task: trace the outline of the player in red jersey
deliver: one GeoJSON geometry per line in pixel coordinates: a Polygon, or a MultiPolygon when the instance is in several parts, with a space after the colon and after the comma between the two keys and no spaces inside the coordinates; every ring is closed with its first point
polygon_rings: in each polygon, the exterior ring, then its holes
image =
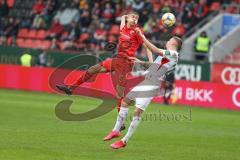
{"type": "Polygon", "coordinates": [[[124,91],[126,83],[126,77],[127,73],[131,72],[134,61],[135,60],[134,55],[138,48],[142,45],[146,48],[147,52],[147,55],[150,62],[153,62],[152,53],[143,43],[141,37],[137,34],[135,30],[137,26],[139,15],[135,12],[131,12],[127,15],[122,16],[121,20],[120,29],[120,33],[118,41],[119,41],[118,46],[118,53],[116,57],[114,58],[109,58],[102,62],[91,67],[86,71],[84,73],[74,84],[69,86],[65,85],[56,85],[56,87],[60,90],[64,91],[66,94],[71,95],[73,90],[79,85],[80,85],[85,82],[86,82],[97,73],[103,73],[115,71],[115,74],[117,81],[116,89],[117,93],[116,97],[118,98],[118,112],[120,109],[122,97],[124,97],[124,91]]]}

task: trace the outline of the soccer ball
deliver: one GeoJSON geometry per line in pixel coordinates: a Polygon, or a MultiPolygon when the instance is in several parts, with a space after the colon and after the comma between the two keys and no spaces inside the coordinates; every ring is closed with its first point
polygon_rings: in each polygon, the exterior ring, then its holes
{"type": "Polygon", "coordinates": [[[166,27],[170,27],[174,25],[176,21],[176,19],[174,15],[175,14],[169,13],[165,13],[162,17],[162,24],[166,27]]]}

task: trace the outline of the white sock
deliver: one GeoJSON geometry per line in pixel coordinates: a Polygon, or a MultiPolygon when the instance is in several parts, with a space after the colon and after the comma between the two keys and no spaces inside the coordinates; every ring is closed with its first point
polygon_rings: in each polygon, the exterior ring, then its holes
{"type": "Polygon", "coordinates": [[[123,142],[127,142],[133,134],[137,127],[140,122],[141,118],[137,116],[136,116],[134,117],[133,118],[133,119],[128,129],[127,133],[122,139],[123,142]]]}
{"type": "Polygon", "coordinates": [[[117,117],[117,118],[113,131],[120,131],[120,129],[124,122],[127,116],[128,112],[128,108],[124,107],[121,106],[119,113],[117,117]]]}

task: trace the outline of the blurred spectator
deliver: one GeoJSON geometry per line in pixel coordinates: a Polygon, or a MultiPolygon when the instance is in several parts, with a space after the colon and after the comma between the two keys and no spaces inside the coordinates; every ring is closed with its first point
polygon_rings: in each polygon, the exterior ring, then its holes
{"type": "Polygon", "coordinates": [[[195,55],[195,59],[198,60],[204,60],[206,56],[207,57],[208,56],[207,53],[208,53],[210,48],[211,42],[210,38],[208,37],[206,32],[204,31],[196,38],[195,43],[195,51],[198,53],[195,55]]]}
{"type": "Polygon", "coordinates": [[[80,35],[80,31],[79,27],[78,27],[76,22],[72,22],[70,26],[67,28],[67,32],[70,33],[66,36],[62,36],[61,40],[66,41],[74,41],[78,39],[80,35]]]}
{"type": "Polygon", "coordinates": [[[206,3],[206,0],[199,0],[199,3],[195,6],[194,11],[194,16],[196,17],[197,21],[201,21],[208,13],[208,7],[206,3]]]}
{"type": "Polygon", "coordinates": [[[15,20],[15,19],[11,17],[9,20],[9,21],[4,31],[3,35],[7,37],[7,38],[12,37],[12,38],[16,38],[19,28],[20,21],[19,20],[15,20]]]}
{"type": "Polygon", "coordinates": [[[30,18],[23,18],[25,19],[21,19],[20,24],[20,28],[31,28],[32,24],[32,22],[30,18]]]}
{"type": "Polygon", "coordinates": [[[120,17],[121,15],[122,9],[120,4],[118,3],[116,3],[115,8],[114,16],[116,17],[120,17]]]}
{"type": "Polygon", "coordinates": [[[172,34],[176,36],[182,37],[185,33],[186,32],[185,28],[182,23],[178,22],[173,30],[172,34]]]}
{"type": "Polygon", "coordinates": [[[99,2],[95,2],[97,3],[94,3],[94,6],[91,11],[92,16],[97,17],[95,18],[99,18],[100,14],[101,11],[99,2]]]}
{"type": "Polygon", "coordinates": [[[41,50],[43,51],[39,54],[37,62],[37,65],[42,67],[46,67],[47,65],[47,61],[48,63],[47,58],[47,51],[45,50],[41,50]]]}
{"type": "Polygon", "coordinates": [[[113,18],[114,12],[114,10],[112,8],[110,3],[106,3],[104,9],[103,10],[102,17],[104,22],[106,23],[110,23],[112,18],[113,18]]]}
{"type": "Polygon", "coordinates": [[[160,10],[160,9],[162,5],[163,4],[159,1],[161,0],[151,0],[152,4],[153,10],[160,10]]]}
{"type": "Polygon", "coordinates": [[[83,11],[83,12],[80,17],[80,23],[81,31],[84,32],[88,30],[88,28],[92,21],[91,15],[90,15],[89,11],[83,11]]]}
{"type": "Polygon", "coordinates": [[[10,8],[14,7],[15,0],[6,0],[8,7],[10,8]]]}
{"type": "Polygon", "coordinates": [[[63,32],[64,31],[64,27],[60,24],[59,19],[55,19],[52,24],[49,30],[48,31],[46,38],[47,39],[59,38],[63,32]]]}
{"type": "Polygon", "coordinates": [[[93,43],[96,47],[94,48],[97,50],[99,50],[101,47],[102,49],[105,43],[103,42],[106,42],[106,35],[107,33],[104,29],[104,25],[102,22],[97,30],[96,28],[96,31],[93,36],[93,43]]]}
{"type": "Polygon", "coordinates": [[[154,23],[153,23],[151,35],[150,33],[151,37],[151,38],[153,41],[157,41],[161,39],[159,38],[163,38],[161,36],[161,33],[162,35],[165,30],[164,31],[162,30],[161,29],[157,22],[156,22],[154,23]]]}
{"type": "Polygon", "coordinates": [[[170,12],[172,12],[172,9],[169,3],[169,1],[165,1],[163,6],[162,6],[160,11],[162,14],[170,12]]]}
{"type": "Polygon", "coordinates": [[[43,0],[38,0],[34,6],[33,6],[32,10],[32,14],[36,15],[37,13],[37,15],[42,13],[43,9],[46,7],[44,3],[43,4],[43,0]]]}
{"type": "Polygon", "coordinates": [[[187,30],[191,28],[196,22],[196,20],[194,16],[194,9],[196,4],[195,4],[194,0],[186,0],[186,4],[184,5],[183,10],[182,22],[187,30]]]}
{"type": "Polygon", "coordinates": [[[145,23],[143,27],[144,33],[149,34],[151,34],[153,32],[153,28],[157,25],[154,17],[150,17],[146,23],[145,23]]]}
{"type": "Polygon", "coordinates": [[[134,2],[134,0],[126,0],[125,2],[124,0],[126,8],[130,7],[130,5],[131,7],[134,2]]]}
{"type": "Polygon", "coordinates": [[[68,7],[65,9],[64,10],[61,14],[59,18],[60,20],[60,24],[65,26],[68,25],[73,22],[77,22],[79,18],[79,12],[74,3],[71,3],[70,7],[68,7]]]}
{"type": "MultiPolygon", "coordinates": [[[[79,3],[79,7],[80,9],[84,9],[85,8],[87,4],[87,0],[80,0],[79,3]]],[[[95,3],[97,3],[96,1],[95,3]]]]}
{"type": "Polygon", "coordinates": [[[24,52],[20,58],[20,61],[21,65],[27,67],[31,67],[33,63],[33,59],[32,55],[26,52],[25,54],[24,52]]]}
{"type": "Polygon", "coordinates": [[[70,27],[67,30],[68,35],[67,33],[67,35],[63,35],[61,38],[62,41],[64,41],[64,43],[62,43],[62,47],[65,49],[71,49],[73,47],[74,43],[74,42],[78,40],[80,35],[80,30],[76,23],[74,22],[72,22],[70,27]]]}
{"type": "Polygon", "coordinates": [[[36,4],[33,6],[32,11],[32,16],[34,17],[33,24],[32,23],[33,28],[40,28],[41,24],[42,26],[43,24],[42,25],[43,21],[42,15],[44,10],[46,6],[43,2],[43,0],[38,0],[36,4]]]}
{"type": "Polygon", "coordinates": [[[0,36],[3,36],[4,34],[5,29],[7,25],[7,20],[5,18],[1,17],[0,18],[0,36]]]}
{"type": "Polygon", "coordinates": [[[153,9],[153,5],[152,1],[154,0],[145,0],[144,5],[144,9],[146,9],[148,13],[151,13],[153,9]]]}
{"type": "Polygon", "coordinates": [[[139,13],[143,10],[145,3],[145,1],[139,0],[134,0],[133,4],[132,5],[132,9],[139,13]]]}
{"type": "Polygon", "coordinates": [[[169,74],[166,74],[165,81],[163,87],[164,85],[164,91],[165,89],[163,97],[164,103],[164,104],[168,105],[172,94],[172,92],[174,88],[175,77],[174,72],[170,72],[169,74]]]}
{"type": "Polygon", "coordinates": [[[237,3],[238,3],[240,2],[232,1],[229,6],[227,6],[226,10],[225,8],[226,12],[233,14],[236,13],[240,13],[237,11],[239,11],[237,7],[237,3]]]}
{"type": "Polygon", "coordinates": [[[45,27],[49,26],[52,19],[52,14],[53,14],[55,9],[57,5],[57,4],[56,0],[47,0],[46,5],[46,6],[43,11],[41,15],[42,21],[42,23],[40,25],[45,28],[45,27]]]}
{"type": "Polygon", "coordinates": [[[144,9],[142,13],[140,15],[141,18],[139,20],[139,25],[142,26],[146,23],[149,18],[148,14],[149,16],[149,14],[147,9],[144,9]]]}
{"type": "Polygon", "coordinates": [[[61,4],[54,17],[54,19],[60,19],[61,16],[63,12],[66,8],[66,3],[61,3],[61,4]]]}
{"type": "Polygon", "coordinates": [[[8,15],[9,8],[7,4],[6,0],[1,0],[0,3],[0,17],[4,17],[8,15]]]}
{"type": "Polygon", "coordinates": [[[3,46],[7,45],[7,40],[5,36],[0,36],[0,45],[4,45],[3,46]]]}
{"type": "Polygon", "coordinates": [[[60,49],[60,46],[59,46],[56,38],[53,38],[51,41],[51,43],[49,47],[49,49],[55,50],[56,49],[60,49]]]}

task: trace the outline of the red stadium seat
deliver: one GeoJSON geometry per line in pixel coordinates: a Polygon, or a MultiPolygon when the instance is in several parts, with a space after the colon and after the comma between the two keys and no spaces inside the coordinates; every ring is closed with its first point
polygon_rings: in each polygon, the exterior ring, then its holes
{"type": "Polygon", "coordinates": [[[115,42],[116,41],[116,37],[114,35],[110,35],[107,37],[107,41],[110,42],[115,42]]]}
{"type": "Polygon", "coordinates": [[[42,40],[42,45],[44,49],[48,49],[50,47],[51,43],[51,41],[45,40],[43,42],[42,40]]]}
{"type": "Polygon", "coordinates": [[[111,28],[109,33],[111,34],[118,35],[120,30],[119,26],[117,25],[113,25],[111,28]]]}
{"type": "Polygon", "coordinates": [[[50,45],[50,41],[40,40],[34,40],[33,43],[33,47],[32,48],[44,49],[48,49],[50,45]]]}
{"type": "Polygon", "coordinates": [[[31,29],[33,30],[30,30],[28,34],[28,38],[36,39],[37,37],[37,30],[31,29]]]}
{"type": "Polygon", "coordinates": [[[90,36],[88,33],[84,33],[82,34],[81,35],[79,41],[82,42],[88,39],[90,36]]]}
{"type": "Polygon", "coordinates": [[[32,48],[44,49],[48,49],[50,46],[51,42],[46,40],[36,40],[34,41],[33,42],[33,47],[32,48]]]}
{"type": "Polygon", "coordinates": [[[33,48],[41,48],[42,41],[40,40],[35,40],[33,46],[33,48]]]}
{"type": "Polygon", "coordinates": [[[67,37],[69,34],[69,32],[65,31],[62,35],[63,37],[67,37]]]}
{"type": "Polygon", "coordinates": [[[65,48],[65,43],[63,42],[59,42],[58,45],[59,45],[61,50],[64,50],[65,48]]]}
{"type": "Polygon", "coordinates": [[[214,11],[218,11],[221,7],[220,3],[218,2],[213,2],[210,8],[210,10],[214,11]]]}
{"type": "Polygon", "coordinates": [[[13,38],[11,37],[10,36],[7,40],[7,44],[10,45],[13,43],[13,38]]]}
{"type": "Polygon", "coordinates": [[[28,36],[28,34],[29,30],[25,28],[21,29],[20,29],[18,33],[18,38],[27,38],[28,36]]]}
{"type": "Polygon", "coordinates": [[[37,39],[45,39],[47,32],[48,31],[42,30],[38,30],[36,36],[37,39]]]}
{"type": "Polygon", "coordinates": [[[7,0],[7,4],[9,8],[12,8],[14,6],[15,0],[7,0]]]}
{"type": "Polygon", "coordinates": [[[33,44],[33,40],[29,39],[28,38],[25,42],[24,46],[27,48],[33,48],[34,47],[33,44]]]}
{"type": "Polygon", "coordinates": [[[24,46],[25,44],[25,40],[21,38],[19,38],[16,40],[17,46],[22,47],[26,47],[24,46]]]}

